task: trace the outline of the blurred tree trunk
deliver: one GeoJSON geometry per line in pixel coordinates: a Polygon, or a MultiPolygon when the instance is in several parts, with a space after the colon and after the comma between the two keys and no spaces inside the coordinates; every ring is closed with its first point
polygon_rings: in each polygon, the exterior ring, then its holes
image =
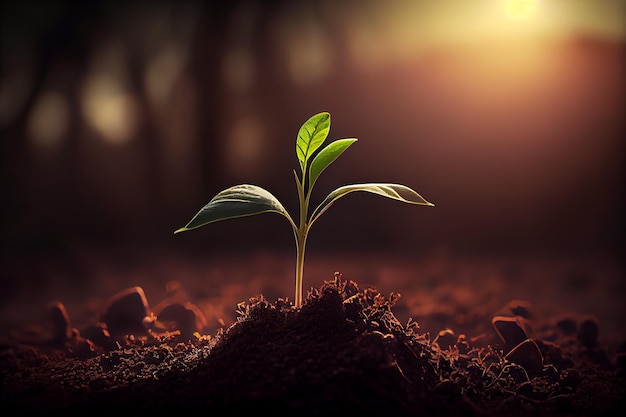
{"type": "MultiPolygon", "coordinates": [[[[74,2],[56,15],[60,17],[56,21],[53,16],[47,31],[39,32],[39,36],[26,43],[22,42],[23,31],[29,31],[30,15],[27,5],[21,11],[18,3],[11,11],[15,15],[3,17],[4,21],[11,18],[12,29],[11,40],[16,42],[9,46],[19,52],[19,48],[32,48],[36,51],[33,66],[32,83],[23,104],[13,119],[0,133],[2,140],[0,145],[1,153],[0,165],[3,188],[3,219],[2,223],[3,249],[14,248],[20,250],[25,248],[34,249],[36,242],[42,242],[46,230],[36,231],[40,235],[32,236],[33,231],[19,220],[29,224],[46,208],[34,207],[35,213],[29,213],[29,184],[37,183],[38,167],[27,135],[28,121],[35,104],[48,85],[50,75],[54,67],[60,63],[71,63],[78,74],[83,71],[88,48],[86,37],[80,34],[84,27],[93,25],[93,15],[98,11],[86,2],[74,2]]],[[[67,134],[66,149],[61,149],[62,158],[59,162],[62,166],[60,180],[61,186],[56,197],[59,202],[73,194],[73,185],[76,180],[75,166],[76,154],[76,121],[73,117],[67,134]]],[[[75,92],[80,82],[78,77],[70,88],[70,107],[79,106],[75,101],[75,92]]],[[[56,235],[58,231],[54,225],[46,225],[52,229],[47,231],[48,236],[56,235]]],[[[7,52],[3,51],[2,57],[12,54],[12,50],[7,52]]]]}
{"type": "Polygon", "coordinates": [[[198,113],[196,118],[197,122],[198,150],[200,154],[200,178],[198,182],[201,194],[208,197],[215,188],[219,186],[219,172],[220,142],[223,138],[219,137],[221,124],[220,117],[222,110],[220,105],[223,101],[223,93],[220,81],[220,60],[224,53],[224,35],[227,30],[229,11],[228,7],[210,3],[206,5],[196,33],[191,45],[191,58],[190,67],[198,89],[196,109],[198,113]]]}

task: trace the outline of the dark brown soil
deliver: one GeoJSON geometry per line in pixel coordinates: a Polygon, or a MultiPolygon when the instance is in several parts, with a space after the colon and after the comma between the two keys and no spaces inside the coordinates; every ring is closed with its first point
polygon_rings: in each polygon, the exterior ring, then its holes
{"type": "MultiPolygon", "coordinates": [[[[492,333],[460,333],[451,328],[432,335],[411,318],[402,323],[393,312],[400,294],[383,294],[373,287],[360,288],[358,283],[338,275],[310,291],[301,310],[282,298],[272,302],[260,296],[233,306],[238,319],[211,335],[199,332],[197,327],[182,325],[194,310],[190,305],[173,313],[175,327],[151,327],[144,319],[132,335],[110,312],[107,323],[81,331],[64,329],[63,305],[51,306],[51,318],[57,328],[45,343],[6,343],[0,350],[0,400],[5,408],[19,410],[21,414],[66,410],[76,411],[173,412],[187,409],[235,414],[245,412],[302,415],[336,414],[402,416],[615,416],[625,407],[626,375],[623,344],[614,353],[606,350],[598,337],[600,323],[592,317],[578,321],[564,318],[530,330],[526,325],[533,311],[522,301],[512,301],[487,323],[492,333]]],[[[199,312],[192,319],[203,318],[199,312]]]]}

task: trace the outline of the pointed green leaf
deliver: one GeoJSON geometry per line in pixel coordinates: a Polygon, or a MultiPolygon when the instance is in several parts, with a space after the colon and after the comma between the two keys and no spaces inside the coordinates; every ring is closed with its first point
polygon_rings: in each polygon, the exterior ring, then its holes
{"type": "Polygon", "coordinates": [[[249,216],[269,212],[275,212],[283,215],[293,224],[292,220],[288,213],[279,201],[268,191],[258,186],[246,184],[234,186],[224,190],[219,193],[195,215],[187,225],[175,231],[175,234],[181,232],[194,229],[210,223],[228,219],[249,216]]]}
{"type": "Polygon", "coordinates": [[[314,158],[311,163],[309,174],[309,190],[310,190],[323,170],[324,170],[348,148],[353,143],[357,141],[357,139],[351,138],[349,139],[342,139],[334,141],[321,150],[314,158]]]}
{"type": "Polygon", "coordinates": [[[412,204],[430,206],[435,206],[426,200],[414,190],[406,186],[400,184],[386,183],[366,183],[362,184],[356,184],[344,186],[337,189],[330,193],[325,199],[314,211],[311,216],[310,225],[318,218],[336,201],[340,198],[352,192],[359,191],[369,192],[403,202],[412,204]]]}
{"type": "Polygon", "coordinates": [[[311,117],[303,124],[299,130],[296,143],[296,152],[303,174],[305,171],[308,160],[313,154],[322,144],[328,136],[330,128],[330,114],[327,112],[321,112],[311,117]]]}

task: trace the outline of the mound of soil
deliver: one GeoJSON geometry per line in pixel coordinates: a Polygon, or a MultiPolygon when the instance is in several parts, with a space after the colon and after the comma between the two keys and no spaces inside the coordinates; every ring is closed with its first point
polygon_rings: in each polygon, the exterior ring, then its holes
{"type": "Polygon", "coordinates": [[[302,307],[298,309],[285,299],[269,302],[262,295],[236,305],[237,321],[212,335],[198,333],[200,317],[190,305],[171,303],[160,311],[163,318],[144,313],[143,295],[138,287],[115,298],[100,326],[82,330],[69,329],[62,305],[51,305],[52,337],[38,343],[6,343],[0,350],[0,400],[4,406],[24,414],[61,410],[84,411],[175,411],[189,409],[234,413],[248,411],[317,415],[337,413],[372,415],[471,416],[592,416],[615,415],[625,406],[625,363],[622,348],[616,358],[609,357],[597,339],[598,323],[591,319],[579,324],[564,320],[538,334],[530,334],[525,324],[529,312],[523,302],[513,302],[491,321],[499,342],[489,344],[483,337],[445,329],[432,336],[411,319],[403,325],[392,312],[399,294],[384,295],[374,288],[364,288],[338,275],[309,292],[302,307]]]}

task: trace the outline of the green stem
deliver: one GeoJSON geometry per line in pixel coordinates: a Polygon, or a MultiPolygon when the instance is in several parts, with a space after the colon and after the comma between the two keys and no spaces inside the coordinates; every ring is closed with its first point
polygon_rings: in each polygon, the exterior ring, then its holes
{"type": "Polygon", "coordinates": [[[302,307],[303,297],[303,284],[304,262],[306,243],[309,227],[307,220],[308,214],[308,207],[310,195],[310,189],[305,193],[306,164],[303,168],[302,177],[302,181],[300,181],[296,174],[296,181],[298,190],[300,215],[299,220],[299,228],[294,228],[294,232],[296,243],[296,271],[295,294],[294,301],[296,309],[302,307]]]}
{"type": "Polygon", "coordinates": [[[295,308],[300,308],[302,304],[303,296],[303,283],[304,261],[306,241],[306,225],[304,229],[299,229],[299,233],[297,234],[296,241],[297,252],[296,257],[296,271],[295,304],[295,308]]]}

